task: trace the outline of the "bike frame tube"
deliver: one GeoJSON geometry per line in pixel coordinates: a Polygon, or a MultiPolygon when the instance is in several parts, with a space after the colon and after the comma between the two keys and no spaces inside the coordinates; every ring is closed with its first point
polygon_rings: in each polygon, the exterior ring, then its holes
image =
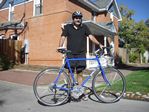
{"type": "MultiPolygon", "coordinates": [[[[70,64],[70,61],[74,61],[81,60],[79,61],[84,60],[96,60],[98,63],[98,67],[97,68],[99,67],[100,70],[103,78],[106,83],[110,85],[109,81],[108,80],[102,67],[98,57],[99,56],[95,55],[95,58],[67,58],[66,56],[65,62],[61,68],[59,72],[58,77],[55,79],[54,84],[56,84],[60,76],[64,69],[64,67],[67,63],[68,67],[68,68],[70,72],[71,77],[73,81],[74,86],[76,83],[77,85],[77,82],[74,76],[74,72],[73,74],[70,64]]],[[[86,83],[91,77],[95,72],[97,69],[94,70],[93,70],[91,74],[82,82],[81,86],[84,86],[86,83]]],[[[56,85],[56,88],[58,88],[62,90],[70,90],[68,88],[62,87],[57,87],[56,85]]]]}
{"type": "Polygon", "coordinates": [[[54,86],[53,87],[66,91],[70,90],[69,89],[69,88],[64,87],[60,87],[56,86],[56,84],[61,74],[64,70],[65,63],[61,68],[58,75],[54,81],[53,84],[54,82],[54,86]]]}
{"type": "MultiPolygon", "coordinates": [[[[67,64],[70,72],[70,74],[74,84],[78,83],[77,82],[75,78],[74,77],[74,73],[73,73],[70,65],[70,61],[75,61],[80,60],[78,61],[89,60],[96,60],[98,62],[98,66],[101,72],[103,78],[106,83],[110,85],[110,82],[108,80],[102,67],[98,57],[96,54],[94,58],[68,58],[66,57],[65,61],[66,60],[64,65],[67,64]]],[[[95,70],[82,82],[81,86],[85,86],[83,85],[89,80],[96,70],[95,70]]]]}
{"type": "Polygon", "coordinates": [[[71,77],[73,81],[73,84],[77,84],[77,82],[75,78],[74,73],[73,73],[70,65],[70,61],[66,56],[66,61],[64,65],[65,66],[67,64],[71,77]]]}
{"type": "Polygon", "coordinates": [[[95,72],[96,70],[96,69],[93,71],[92,72],[82,83],[81,86],[83,87],[86,83],[92,76],[95,72]]]}
{"type": "Polygon", "coordinates": [[[56,84],[60,76],[64,69],[64,67],[63,65],[59,72],[58,76],[56,78],[53,83],[56,84]]]}
{"type": "Polygon", "coordinates": [[[110,82],[109,82],[103,69],[103,67],[102,67],[97,55],[96,54],[96,58],[101,72],[103,78],[106,83],[110,85],[110,82]]]}

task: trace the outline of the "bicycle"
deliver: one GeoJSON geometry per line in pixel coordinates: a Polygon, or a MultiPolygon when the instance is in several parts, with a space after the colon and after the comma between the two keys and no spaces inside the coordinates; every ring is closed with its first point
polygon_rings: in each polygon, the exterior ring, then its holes
{"type": "MultiPolygon", "coordinates": [[[[102,54],[103,56],[103,50],[98,49],[98,50],[94,52],[95,56],[94,58],[73,58],[69,59],[66,55],[65,61],[65,62],[61,68],[47,68],[39,73],[36,77],[33,84],[33,90],[35,95],[39,102],[45,105],[51,106],[55,106],[60,105],[67,102],[71,98],[79,99],[82,94],[84,93],[84,89],[90,89],[90,91],[94,94],[98,101],[106,103],[112,103],[116,102],[120,100],[124,94],[126,89],[126,83],[125,78],[121,72],[117,69],[113,67],[102,67],[99,58],[102,54]],[[90,74],[83,80],[83,81],[81,85],[79,86],[77,82],[74,74],[71,69],[70,64],[69,62],[73,60],[73,61],[78,60],[93,60],[97,61],[98,65],[98,66],[93,69],[89,70],[92,73],[88,73],[84,75],[90,74]],[[67,64],[70,72],[68,76],[68,74],[66,71],[64,66],[67,64]],[[89,84],[92,87],[88,87],[89,84]]],[[[67,55],[65,54],[72,53],[68,50],[64,49],[59,49],[59,51],[63,54],[67,55]]]]}

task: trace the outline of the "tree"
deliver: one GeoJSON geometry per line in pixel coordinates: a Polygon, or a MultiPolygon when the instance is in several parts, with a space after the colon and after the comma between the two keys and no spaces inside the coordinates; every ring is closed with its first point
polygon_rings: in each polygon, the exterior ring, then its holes
{"type": "Polygon", "coordinates": [[[120,6],[120,11],[122,15],[122,21],[120,23],[119,34],[120,38],[124,39],[126,44],[125,43],[125,47],[129,50],[132,48],[138,48],[139,53],[142,55],[145,51],[145,49],[149,49],[149,27],[147,27],[147,26],[149,22],[149,20],[145,21],[147,22],[141,21],[137,23],[134,19],[132,19],[133,14],[134,15],[135,14],[133,10],[129,10],[128,8],[124,6],[120,6]]]}
{"type": "Polygon", "coordinates": [[[123,5],[120,6],[120,10],[122,17],[128,18],[126,19],[131,20],[133,15],[135,14],[135,11],[133,10],[129,10],[128,7],[127,7],[123,5]]]}
{"type": "Polygon", "coordinates": [[[132,41],[133,41],[134,37],[134,29],[133,28],[135,24],[135,22],[132,18],[133,14],[134,16],[134,11],[133,10],[129,10],[126,6],[122,5],[120,7],[120,11],[122,15],[122,21],[120,22],[119,33],[119,37],[123,39],[125,42],[125,47],[127,47],[127,49],[132,41]]]}
{"type": "Polygon", "coordinates": [[[149,27],[149,20],[148,18],[145,22],[146,26],[149,27]]]}
{"type": "Polygon", "coordinates": [[[135,24],[134,20],[128,20],[127,18],[123,17],[123,21],[121,22],[120,23],[119,34],[120,38],[124,39],[125,43],[126,43],[125,46],[125,47],[133,41],[134,37],[134,29],[133,29],[135,24]]]}
{"type": "MultiPolygon", "coordinates": [[[[149,41],[149,27],[146,26],[144,22],[145,21],[141,21],[137,23],[136,23],[134,27],[135,31],[136,31],[135,35],[135,39],[136,38],[134,43],[132,43],[132,47],[140,47],[140,49],[142,45],[145,49],[148,49],[149,47],[149,43],[148,45],[149,41]]],[[[143,49],[141,52],[143,53],[143,49]]]]}

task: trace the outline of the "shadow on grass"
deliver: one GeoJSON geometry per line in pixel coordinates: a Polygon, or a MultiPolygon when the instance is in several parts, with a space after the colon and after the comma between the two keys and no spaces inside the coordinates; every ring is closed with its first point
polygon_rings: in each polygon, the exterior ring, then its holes
{"type": "Polygon", "coordinates": [[[128,64],[130,65],[124,64],[120,64],[115,67],[122,70],[124,69],[125,70],[137,71],[138,70],[148,70],[149,72],[149,64],[128,64]]]}

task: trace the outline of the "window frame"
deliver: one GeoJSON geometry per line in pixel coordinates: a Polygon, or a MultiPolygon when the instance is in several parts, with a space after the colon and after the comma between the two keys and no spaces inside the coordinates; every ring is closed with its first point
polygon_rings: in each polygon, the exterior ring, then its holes
{"type": "Polygon", "coordinates": [[[37,4],[36,3],[37,0],[34,0],[33,7],[33,16],[39,16],[43,14],[43,0],[39,0],[40,2],[41,3],[37,4]],[[36,10],[39,10],[38,14],[37,12],[36,14],[36,10]],[[40,9],[35,9],[38,8],[40,9]]]}

